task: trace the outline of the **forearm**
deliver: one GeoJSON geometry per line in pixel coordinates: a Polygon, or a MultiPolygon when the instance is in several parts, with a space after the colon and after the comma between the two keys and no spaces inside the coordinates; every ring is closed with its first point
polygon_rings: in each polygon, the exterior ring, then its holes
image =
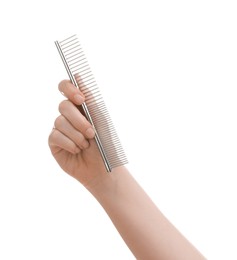
{"type": "Polygon", "coordinates": [[[154,259],[183,259],[204,259],[204,257],[193,247],[163,215],[156,206],[128,172],[125,167],[119,167],[105,177],[103,179],[92,184],[87,188],[99,202],[108,214],[118,231],[136,258],[145,260],[154,259]]]}

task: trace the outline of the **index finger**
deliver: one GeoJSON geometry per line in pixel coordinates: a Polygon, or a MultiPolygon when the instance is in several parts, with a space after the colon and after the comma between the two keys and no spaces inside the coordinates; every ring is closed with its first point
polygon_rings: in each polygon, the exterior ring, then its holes
{"type": "Polygon", "coordinates": [[[68,80],[64,80],[60,82],[58,86],[59,91],[63,93],[70,101],[77,105],[81,105],[85,100],[85,98],[82,92],[76,87],[71,83],[72,82],[68,80]]]}

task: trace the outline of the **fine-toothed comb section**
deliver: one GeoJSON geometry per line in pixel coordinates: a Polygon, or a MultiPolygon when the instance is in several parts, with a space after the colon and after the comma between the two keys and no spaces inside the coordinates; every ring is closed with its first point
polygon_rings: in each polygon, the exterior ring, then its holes
{"type": "Polygon", "coordinates": [[[74,35],[60,42],[55,41],[56,46],[62,59],[70,79],[72,83],[81,90],[85,97],[85,101],[82,105],[83,110],[87,118],[94,128],[96,133],[95,135],[95,139],[107,171],[111,172],[113,168],[127,163],[127,159],[116,132],[100,92],[98,88],[80,44],[75,34],[74,35]]]}

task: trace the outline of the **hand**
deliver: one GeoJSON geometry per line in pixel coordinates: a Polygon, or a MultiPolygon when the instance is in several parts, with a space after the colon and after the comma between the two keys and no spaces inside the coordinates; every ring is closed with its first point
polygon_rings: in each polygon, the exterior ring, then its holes
{"type": "Polygon", "coordinates": [[[59,85],[59,90],[64,93],[68,99],[60,103],[59,110],[61,114],[55,121],[55,127],[52,131],[49,137],[49,145],[53,155],[63,170],[81,182],[87,188],[103,207],[126,243],[133,253],[136,259],[205,259],[181,234],[165,217],[129,173],[127,169],[123,166],[115,168],[111,174],[107,173],[96,144],[93,138],[95,133],[87,130],[93,128],[77,106],[83,103],[84,98],[77,88],[68,81],[62,81],[59,85]],[[81,95],[81,99],[76,95],[81,95]]]}
{"type": "Polygon", "coordinates": [[[49,146],[54,157],[63,170],[86,186],[96,179],[101,178],[107,175],[105,167],[94,139],[93,140],[95,134],[94,130],[90,123],[88,122],[79,106],[83,103],[85,99],[82,93],[68,80],[64,80],[59,85],[59,90],[69,99],[62,101],[59,105],[59,111],[61,115],[57,117],[54,124],[54,128],[50,134],[48,140],[49,146]]]}

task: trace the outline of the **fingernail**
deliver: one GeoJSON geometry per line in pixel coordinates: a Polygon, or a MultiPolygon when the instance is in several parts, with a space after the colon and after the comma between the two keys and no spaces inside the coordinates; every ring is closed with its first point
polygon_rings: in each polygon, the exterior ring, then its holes
{"type": "Polygon", "coordinates": [[[89,142],[85,140],[84,140],[82,144],[83,148],[85,148],[85,149],[89,147],[89,142]]]}
{"type": "Polygon", "coordinates": [[[95,134],[94,130],[92,129],[94,128],[88,128],[86,131],[86,136],[89,138],[93,138],[95,134]]]}
{"type": "Polygon", "coordinates": [[[77,94],[74,96],[75,101],[79,104],[83,103],[84,101],[84,99],[81,95],[77,94]]]}

